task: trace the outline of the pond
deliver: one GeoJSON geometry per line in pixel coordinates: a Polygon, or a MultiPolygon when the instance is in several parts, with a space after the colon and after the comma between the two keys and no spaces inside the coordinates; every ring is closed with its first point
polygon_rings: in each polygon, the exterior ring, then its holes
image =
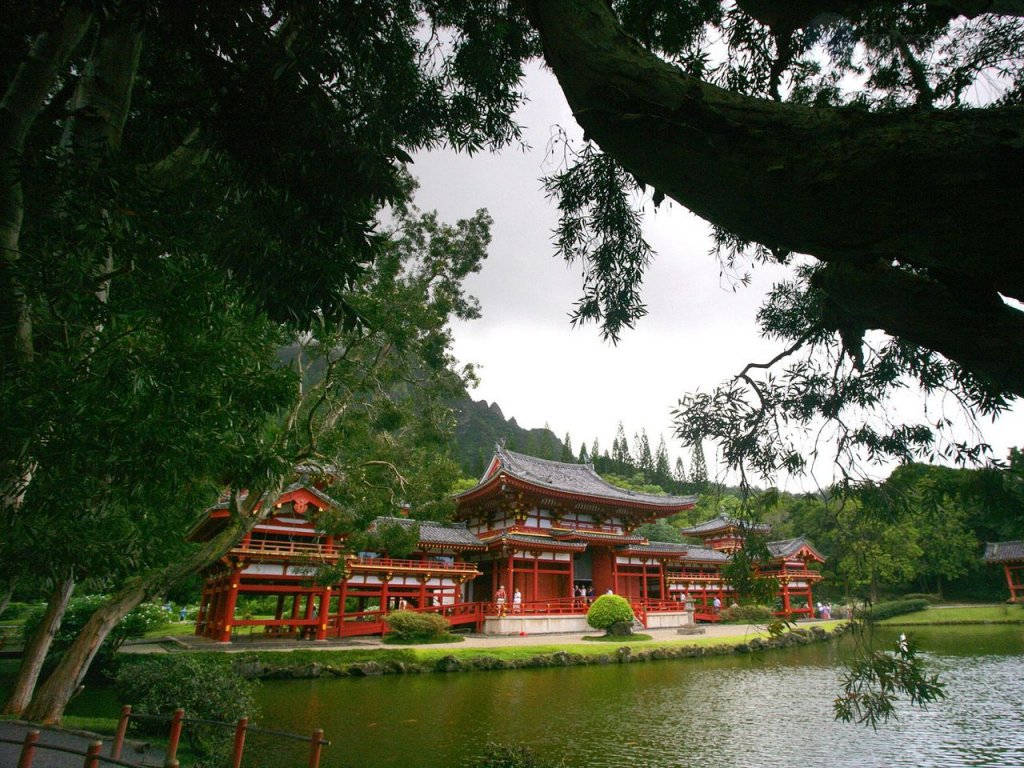
{"type": "MultiPolygon", "coordinates": [[[[305,733],[322,726],[334,744],[325,750],[325,768],[441,767],[462,766],[488,741],[529,744],[542,756],[563,758],[571,766],[660,768],[695,765],[734,766],[1024,766],[1024,626],[926,627],[914,630],[935,669],[948,684],[948,698],[924,711],[900,705],[900,719],[877,730],[833,721],[831,712],[847,644],[831,643],[754,655],[627,665],[373,678],[267,682],[259,693],[263,725],[305,733]]],[[[251,745],[252,766],[303,765],[302,750],[279,742],[251,745]]]]}

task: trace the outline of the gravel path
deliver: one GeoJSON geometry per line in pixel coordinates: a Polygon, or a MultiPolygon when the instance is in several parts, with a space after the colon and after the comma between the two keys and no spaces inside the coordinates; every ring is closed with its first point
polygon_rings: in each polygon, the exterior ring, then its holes
{"type": "MultiPolygon", "coordinates": [[[[0,766],[12,768],[17,765],[26,733],[31,730],[40,730],[40,735],[36,747],[32,768],[83,768],[84,755],[41,748],[45,745],[59,747],[85,753],[91,743],[98,740],[103,742],[101,754],[109,757],[113,739],[85,732],[54,729],[20,721],[4,720],[0,722],[0,739],[17,740],[17,745],[0,741],[0,766]]],[[[134,766],[162,766],[164,761],[161,750],[151,749],[145,743],[132,740],[125,743],[120,760],[134,766]]],[[[101,761],[99,766],[110,766],[116,764],[101,761]]]]}

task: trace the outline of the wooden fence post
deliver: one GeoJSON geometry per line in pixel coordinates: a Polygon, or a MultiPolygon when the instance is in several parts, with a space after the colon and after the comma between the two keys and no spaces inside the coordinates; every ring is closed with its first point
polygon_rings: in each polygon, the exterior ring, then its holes
{"type": "Polygon", "coordinates": [[[240,768],[244,749],[247,725],[247,717],[243,717],[238,720],[235,733],[232,753],[231,764],[232,768],[240,768]]]}
{"type": "Polygon", "coordinates": [[[40,731],[36,730],[31,730],[26,732],[18,764],[18,768],[32,768],[32,765],[34,757],[35,745],[39,738],[40,731]]]}
{"type": "Polygon", "coordinates": [[[308,768],[319,768],[324,731],[321,729],[316,729],[313,733],[311,742],[308,768]]]}
{"type": "Polygon", "coordinates": [[[124,705],[122,711],[111,752],[111,758],[116,759],[120,759],[122,749],[131,712],[131,705],[124,705]]]}
{"type": "Polygon", "coordinates": [[[102,746],[102,741],[93,741],[88,747],[83,766],[83,768],[99,768],[99,757],[102,746]]]}
{"type": "Polygon", "coordinates": [[[176,753],[180,739],[184,710],[180,708],[175,710],[172,717],[167,750],[165,761],[165,768],[177,768],[177,764],[176,753]]]}

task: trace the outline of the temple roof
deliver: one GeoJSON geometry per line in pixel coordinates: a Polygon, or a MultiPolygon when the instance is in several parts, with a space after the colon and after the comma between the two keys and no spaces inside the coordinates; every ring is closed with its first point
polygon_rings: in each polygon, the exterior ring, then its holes
{"type": "Polygon", "coordinates": [[[465,524],[459,523],[443,523],[432,521],[415,520],[410,518],[381,516],[375,519],[371,525],[371,530],[381,524],[390,524],[399,525],[407,529],[419,524],[419,544],[423,546],[484,550],[487,546],[466,528],[465,524]]]}
{"type": "Polygon", "coordinates": [[[1024,560],[1024,541],[1009,541],[1005,542],[987,542],[984,557],[985,562],[994,563],[1018,561],[1024,560]]]}
{"type": "Polygon", "coordinates": [[[512,533],[506,531],[492,537],[488,537],[484,540],[489,548],[508,543],[518,545],[523,549],[536,549],[552,551],[579,552],[586,550],[587,546],[584,542],[579,542],[555,539],[544,536],[537,536],[524,534],[512,533]]]}
{"type": "Polygon", "coordinates": [[[801,536],[796,538],[791,539],[767,542],[766,546],[773,557],[780,558],[790,557],[797,554],[801,549],[806,548],[814,555],[823,562],[825,558],[809,543],[805,537],[801,536]]]}
{"type": "Polygon", "coordinates": [[[621,547],[616,551],[626,554],[642,556],[655,557],[659,556],[676,558],[684,556],[693,545],[689,545],[669,542],[648,541],[645,545],[644,543],[634,544],[631,543],[621,547]]]}
{"type": "Polygon", "coordinates": [[[558,462],[515,453],[498,446],[487,470],[476,487],[457,495],[456,499],[468,499],[481,495],[481,489],[500,482],[501,476],[517,480],[524,484],[559,493],[628,505],[640,505],[671,510],[685,509],[693,506],[697,500],[696,496],[674,496],[649,494],[623,489],[609,483],[599,476],[591,465],[558,462]]]}
{"type": "Polygon", "coordinates": [[[679,533],[686,535],[702,536],[728,530],[732,528],[763,532],[770,530],[770,525],[763,523],[756,523],[735,519],[725,513],[712,519],[689,528],[680,529],[679,533]]]}
{"type": "Polygon", "coordinates": [[[552,528],[549,533],[553,538],[561,540],[575,540],[587,542],[602,543],[641,544],[647,541],[644,537],[638,534],[617,533],[581,528],[558,529],[552,528]]]}

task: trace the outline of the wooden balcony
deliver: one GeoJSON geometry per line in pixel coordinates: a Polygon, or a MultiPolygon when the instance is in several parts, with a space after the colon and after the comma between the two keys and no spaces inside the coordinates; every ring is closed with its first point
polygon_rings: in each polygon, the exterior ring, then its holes
{"type": "Polygon", "coordinates": [[[347,559],[347,564],[353,573],[376,573],[385,572],[389,573],[420,574],[428,573],[433,574],[480,575],[474,563],[436,559],[427,559],[423,560],[365,557],[355,557],[347,559]]]}
{"type": "Polygon", "coordinates": [[[274,542],[257,540],[247,543],[242,543],[231,549],[231,554],[244,558],[250,561],[291,561],[325,563],[336,563],[342,554],[337,548],[315,543],[289,542],[274,542]]]}

